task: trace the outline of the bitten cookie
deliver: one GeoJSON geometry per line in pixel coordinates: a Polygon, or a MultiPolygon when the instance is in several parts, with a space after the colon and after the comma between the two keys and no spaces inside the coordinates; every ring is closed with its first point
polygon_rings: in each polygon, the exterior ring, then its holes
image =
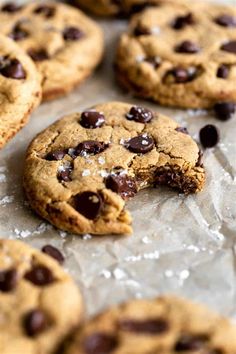
{"type": "Polygon", "coordinates": [[[214,313],[206,307],[178,298],[171,296],[166,297],[160,297],[154,300],[134,300],[113,308],[94,318],[77,331],[71,341],[66,346],[64,354],[155,354],[193,353],[222,354],[231,354],[236,352],[236,328],[226,319],[214,313]]]}
{"type": "Polygon", "coordinates": [[[204,2],[190,2],[180,1],[176,3],[164,3],[158,7],[144,10],[141,14],[135,16],[130,24],[128,32],[121,36],[116,58],[116,72],[119,82],[125,87],[138,96],[153,100],[165,105],[188,108],[208,108],[213,106],[216,102],[236,100],[236,88],[235,84],[236,76],[236,8],[232,6],[221,6],[204,2]]]}
{"type": "Polygon", "coordinates": [[[160,2],[165,0],[68,0],[69,3],[75,6],[80,6],[84,9],[96,15],[102,16],[125,15],[131,14],[139,11],[145,8],[145,7],[158,5],[160,2]]]}
{"type": "Polygon", "coordinates": [[[101,30],[97,24],[91,20],[80,11],[67,5],[49,1],[49,2],[32,3],[22,6],[7,3],[0,8],[0,31],[16,41],[31,57],[35,62],[39,71],[42,75],[43,79],[43,100],[53,99],[69,92],[91,74],[96,65],[100,62],[103,51],[103,35],[101,30]]]}
{"type": "Polygon", "coordinates": [[[200,191],[203,187],[205,175],[198,146],[183,128],[179,127],[177,123],[169,118],[145,108],[117,102],[112,102],[99,105],[82,113],[72,114],[58,121],[37,136],[33,141],[28,149],[25,165],[24,180],[24,187],[31,206],[43,217],[59,228],[80,234],[86,233],[99,234],[119,234],[131,232],[131,216],[125,208],[125,200],[134,196],[138,190],[149,186],[166,185],[173,187],[187,194],[200,191]]]}
{"type": "Polygon", "coordinates": [[[11,40],[0,34],[0,102],[1,106],[0,115],[0,149],[26,124],[31,112],[39,105],[41,98],[41,78],[30,58],[11,40]]]}
{"type": "Polygon", "coordinates": [[[63,270],[58,263],[49,256],[28,246],[20,241],[0,240],[0,350],[1,354],[54,354],[57,347],[62,340],[73,328],[79,324],[82,316],[82,305],[81,296],[75,284],[72,280],[63,270]]]}

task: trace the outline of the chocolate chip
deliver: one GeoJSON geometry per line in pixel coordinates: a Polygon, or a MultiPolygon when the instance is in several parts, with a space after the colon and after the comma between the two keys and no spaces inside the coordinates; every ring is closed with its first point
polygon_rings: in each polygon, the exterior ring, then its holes
{"type": "Polygon", "coordinates": [[[22,65],[18,59],[8,59],[4,60],[3,58],[2,62],[0,59],[0,74],[4,76],[5,77],[18,80],[25,79],[26,77],[26,73],[22,65]]]}
{"type": "Polygon", "coordinates": [[[187,26],[195,24],[195,21],[193,16],[192,13],[188,13],[188,14],[184,16],[180,16],[175,19],[172,23],[171,26],[176,30],[180,30],[186,27],[187,26]]]}
{"type": "Polygon", "coordinates": [[[229,75],[229,67],[226,65],[222,64],[221,67],[220,65],[217,71],[217,77],[219,78],[226,79],[229,75]]]}
{"type": "Polygon", "coordinates": [[[150,122],[153,118],[153,112],[150,110],[146,108],[138,106],[133,106],[130,110],[128,114],[126,114],[126,118],[129,120],[133,120],[140,123],[146,123],[150,122]]]}
{"type": "Polygon", "coordinates": [[[214,105],[214,110],[216,118],[222,121],[226,121],[230,119],[232,117],[236,110],[236,103],[232,102],[221,102],[214,105]]]}
{"type": "Polygon", "coordinates": [[[91,154],[95,155],[100,153],[104,151],[108,146],[106,143],[97,141],[89,140],[81,143],[76,147],[74,152],[74,156],[83,156],[87,154],[91,154]]]}
{"type": "Polygon", "coordinates": [[[66,27],[63,32],[63,36],[64,40],[69,41],[76,41],[84,37],[84,33],[79,28],[75,27],[66,27]]]}
{"type": "Polygon", "coordinates": [[[144,334],[153,335],[165,333],[167,331],[168,331],[169,327],[168,322],[163,319],[158,319],[153,319],[141,321],[135,320],[124,320],[119,323],[119,327],[124,331],[125,331],[144,334]]]}
{"type": "Polygon", "coordinates": [[[225,27],[236,27],[236,17],[231,16],[231,15],[230,15],[225,14],[221,15],[215,19],[215,22],[219,25],[225,27]]]}
{"type": "Polygon", "coordinates": [[[103,113],[94,111],[86,111],[81,114],[81,118],[80,123],[84,128],[93,129],[98,128],[104,125],[105,121],[105,118],[103,113]]]}
{"type": "Polygon", "coordinates": [[[23,6],[18,5],[12,2],[9,2],[7,3],[1,7],[1,11],[6,12],[13,13],[21,10],[23,6]]]}
{"type": "Polygon", "coordinates": [[[197,351],[201,349],[205,345],[207,338],[206,336],[198,335],[182,335],[179,339],[175,346],[175,351],[179,352],[186,351],[197,351]]]}
{"type": "Polygon", "coordinates": [[[200,131],[199,135],[200,137],[200,141],[203,147],[206,148],[210,148],[216,146],[219,141],[219,132],[217,128],[213,125],[209,125],[211,124],[204,126],[200,131]]]}
{"type": "Polygon", "coordinates": [[[74,197],[75,208],[77,211],[88,219],[93,220],[99,215],[101,211],[103,206],[103,202],[101,196],[97,193],[87,191],[82,193],[78,194],[74,197]]]}
{"type": "Polygon", "coordinates": [[[186,127],[177,127],[175,130],[178,132],[180,132],[184,134],[189,135],[189,133],[186,127]]]}
{"type": "Polygon", "coordinates": [[[179,53],[183,53],[190,54],[198,53],[200,51],[200,47],[195,43],[188,40],[184,41],[175,47],[175,51],[179,53]]]}
{"type": "Polygon", "coordinates": [[[202,162],[203,156],[203,152],[199,149],[198,155],[198,159],[196,163],[196,166],[199,167],[203,167],[203,160],[202,162]]]}
{"type": "Polygon", "coordinates": [[[95,333],[85,338],[83,345],[85,353],[88,354],[109,354],[113,352],[116,348],[118,345],[118,340],[113,335],[102,333],[95,333]]]}
{"type": "Polygon", "coordinates": [[[71,181],[71,174],[73,170],[73,165],[69,163],[67,165],[61,166],[59,167],[57,177],[59,181],[67,182],[71,181]]]}
{"type": "Polygon", "coordinates": [[[132,152],[136,153],[140,153],[145,154],[149,152],[153,149],[154,145],[154,141],[151,137],[144,135],[139,135],[139,136],[132,138],[125,143],[125,147],[132,152]]]}
{"type": "Polygon", "coordinates": [[[134,29],[133,34],[138,37],[138,36],[149,35],[151,34],[150,28],[149,30],[148,28],[143,26],[143,25],[139,23],[134,29]]]}
{"type": "Polygon", "coordinates": [[[48,60],[49,58],[49,56],[45,49],[38,49],[40,50],[33,49],[29,49],[28,51],[28,55],[36,62],[45,61],[43,60],[48,60]]]}
{"type": "Polygon", "coordinates": [[[154,69],[156,69],[160,66],[161,62],[161,58],[157,56],[153,56],[155,57],[148,57],[144,59],[144,62],[146,62],[153,66],[154,69]]]}
{"type": "Polygon", "coordinates": [[[25,30],[23,28],[22,29],[20,24],[16,24],[12,31],[9,35],[9,37],[15,41],[19,41],[24,39],[28,37],[29,35],[29,33],[25,30]]]}
{"type": "Polygon", "coordinates": [[[39,334],[44,331],[47,326],[47,320],[45,314],[41,310],[37,309],[33,310],[28,313],[27,314],[24,319],[24,327],[26,332],[28,336],[33,337],[39,334]]]}
{"type": "Polygon", "coordinates": [[[1,271],[0,272],[0,292],[9,292],[15,289],[17,285],[18,278],[18,274],[16,270],[17,269],[9,269],[11,270],[1,271]]]}
{"type": "Polygon", "coordinates": [[[62,160],[67,153],[67,150],[56,150],[54,151],[53,151],[47,154],[45,158],[47,159],[45,160],[52,161],[57,161],[62,160]]]}
{"type": "Polygon", "coordinates": [[[41,14],[47,18],[50,18],[54,16],[55,15],[55,11],[56,11],[54,7],[46,5],[41,5],[37,7],[34,11],[35,14],[40,14],[41,16],[41,14]]]}
{"type": "Polygon", "coordinates": [[[196,77],[197,73],[197,69],[193,67],[187,69],[179,67],[171,69],[167,72],[164,78],[164,82],[168,84],[174,83],[178,83],[176,84],[191,82],[196,77]]]}
{"type": "Polygon", "coordinates": [[[46,245],[42,248],[42,252],[48,255],[58,261],[58,263],[62,264],[64,261],[65,260],[64,257],[60,251],[55,247],[51,245],[46,245]]]}
{"type": "Polygon", "coordinates": [[[32,269],[25,274],[24,278],[31,282],[32,283],[38,286],[44,286],[53,283],[55,279],[50,269],[44,266],[40,265],[34,265],[32,269]]]}
{"type": "Polygon", "coordinates": [[[114,192],[118,194],[123,198],[129,198],[134,197],[137,192],[137,186],[134,178],[130,177],[126,175],[120,175],[122,174],[118,175],[110,175],[106,180],[106,187],[114,192]]]}
{"type": "Polygon", "coordinates": [[[232,40],[234,41],[230,41],[226,43],[221,46],[221,50],[232,53],[236,54],[236,40],[232,40]]]}

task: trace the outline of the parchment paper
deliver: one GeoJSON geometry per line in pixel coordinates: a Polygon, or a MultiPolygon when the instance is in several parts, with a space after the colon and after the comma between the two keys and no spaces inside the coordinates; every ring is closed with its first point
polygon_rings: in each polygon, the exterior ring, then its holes
{"type": "Polygon", "coordinates": [[[136,100],[126,95],[117,87],[113,75],[112,65],[116,43],[120,33],[126,28],[126,20],[98,20],[103,27],[106,37],[106,55],[103,63],[94,75],[81,87],[65,98],[46,104],[42,104],[32,116],[30,122],[0,153],[0,237],[19,239],[39,248],[49,243],[61,249],[66,257],[65,267],[76,280],[83,292],[88,313],[93,315],[107,306],[132,298],[152,297],[162,293],[172,293],[179,294],[204,303],[226,315],[236,316],[235,285],[236,198],[236,117],[227,122],[218,122],[211,112],[190,110],[186,111],[168,109],[140,100],[136,100]],[[151,189],[140,192],[127,206],[132,213],[134,232],[131,237],[98,237],[70,235],[54,228],[31,211],[22,192],[22,172],[26,148],[35,135],[57,119],[68,113],[82,110],[94,104],[112,100],[120,100],[147,106],[169,115],[188,128],[193,137],[198,138],[199,129],[207,123],[215,124],[220,128],[221,140],[216,148],[205,151],[204,160],[207,172],[207,179],[205,190],[200,194],[186,197],[166,188],[151,189]]]}

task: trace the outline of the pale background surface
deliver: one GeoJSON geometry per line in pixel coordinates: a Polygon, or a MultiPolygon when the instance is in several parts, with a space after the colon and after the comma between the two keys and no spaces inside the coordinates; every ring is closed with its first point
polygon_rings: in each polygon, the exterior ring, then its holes
{"type": "MultiPolygon", "coordinates": [[[[92,77],[81,87],[67,97],[50,103],[44,104],[33,114],[29,124],[0,153],[0,237],[18,238],[37,247],[50,243],[60,248],[66,256],[66,268],[75,278],[82,288],[89,313],[94,313],[111,304],[135,297],[152,297],[162,293],[177,293],[205,303],[225,314],[232,316],[236,315],[235,280],[236,203],[236,117],[226,123],[217,122],[210,113],[166,109],[140,100],[135,100],[123,94],[115,84],[112,68],[114,49],[120,32],[126,28],[126,21],[114,20],[101,21],[106,35],[106,56],[102,65],[92,77]],[[207,170],[207,181],[205,191],[196,196],[183,197],[167,189],[146,190],[142,192],[128,204],[133,216],[134,233],[130,238],[114,237],[79,237],[58,231],[38,217],[30,210],[23,196],[21,182],[24,157],[27,146],[36,134],[60,117],[68,113],[78,111],[95,104],[110,100],[121,100],[147,106],[169,115],[188,128],[191,134],[196,138],[200,128],[207,123],[217,124],[221,133],[221,141],[217,148],[206,151],[204,159],[207,170]]],[[[236,5],[236,0],[230,1],[236,5]]]]}

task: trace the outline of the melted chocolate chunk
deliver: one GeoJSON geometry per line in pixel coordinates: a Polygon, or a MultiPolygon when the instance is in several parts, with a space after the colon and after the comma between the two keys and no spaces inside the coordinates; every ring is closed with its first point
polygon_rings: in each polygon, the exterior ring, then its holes
{"type": "Polygon", "coordinates": [[[193,67],[185,69],[185,68],[178,67],[172,69],[167,72],[164,78],[164,82],[168,84],[176,83],[177,84],[190,82],[194,80],[197,74],[197,69],[193,67]]]}
{"type": "Polygon", "coordinates": [[[109,146],[106,143],[97,141],[89,140],[81,143],[76,147],[74,153],[74,157],[79,156],[79,155],[82,156],[87,154],[94,155],[98,154],[104,151],[109,146]]]}
{"type": "Polygon", "coordinates": [[[46,245],[42,248],[42,252],[48,255],[58,261],[58,263],[62,264],[63,263],[65,259],[62,253],[55,247],[51,245],[46,245]]]}
{"type": "Polygon", "coordinates": [[[133,32],[134,36],[139,37],[137,36],[150,35],[151,33],[150,29],[149,29],[145,27],[141,24],[138,24],[135,28],[133,32]]]}
{"type": "Polygon", "coordinates": [[[153,118],[153,112],[150,110],[146,108],[138,106],[133,106],[130,110],[128,114],[126,114],[126,118],[129,120],[133,120],[140,123],[146,123],[150,122],[153,118]]]}
{"type": "Polygon", "coordinates": [[[25,274],[24,278],[29,281],[35,285],[39,286],[43,286],[48,285],[54,282],[55,280],[55,279],[50,269],[44,266],[40,265],[34,265],[32,269],[25,274]]]}
{"type": "Polygon", "coordinates": [[[222,64],[221,67],[220,65],[217,71],[217,77],[219,78],[226,79],[229,75],[229,67],[226,65],[222,64]]]}
{"type": "Polygon", "coordinates": [[[179,53],[183,53],[190,54],[198,53],[200,51],[200,47],[195,43],[187,40],[185,41],[184,41],[177,46],[175,47],[175,51],[179,53]]]}
{"type": "Polygon", "coordinates": [[[230,41],[226,43],[221,46],[221,50],[235,54],[236,54],[236,40],[231,40],[233,41],[230,41]]]}
{"type": "Polygon", "coordinates": [[[115,336],[109,334],[103,333],[95,333],[85,338],[83,345],[85,353],[88,354],[109,354],[113,352],[117,347],[118,345],[118,341],[115,336]]]}
{"type": "Polygon", "coordinates": [[[158,318],[159,319],[153,319],[141,321],[135,320],[124,320],[119,322],[119,327],[122,329],[120,330],[136,333],[150,335],[155,335],[162,334],[168,331],[169,327],[169,326],[166,320],[158,318]]]}
{"type": "Polygon", "coordinates": [[[42,15],[47,18],[50,18],[54,16],[56,11],[55,7],[50,6],[46,5],[41,5],[37,7],[36,7],[34,11],[35,14],[38,14],[42,15]]]}
{"type": "Polygon", "coordinates": [[[188,14],[184,16],[180,16],[178,17],[173,21],[171,25],[173,29],[178,30],[184,29],[184,28],[188,26],[196,24],[193,16],[192,13],[188,13],[188,14]]]}
{"type": "Polygon", "coordinates": [[[9,37],[15,41],[20,41],[28,37],[29,35],[29,33],[25,30],[22,28],[21,29],[21,24],[19,23],[17,24],[16,24],[12,31],[9,35],[9,37]]]}
{"type": "Polygon", "coordinates": [[[38,62],[42,61],[47,60],[50,58],[46,50],[44,49],[38,49],[40,50],[34,49],[30,49],[29,51],[28,49],[28,54],[32,59],[33,61],[38,62]]]}
{"type": "Polygon", "coordinates": [[[231,16],[231,15],[224,14],[219,16],[215,19],[215,21],[216,23],[221,26],[226,27],[236,27],[236,17],[231,16]]]}
{"type": "Polygon", "coordinates": [[[47,326],[48,325],[46,316],[43,311],[39,310],[40,309],[36,309],[34,310],[33,310],[28,313],[27,314],[24,319],[24,327],[26,332],[29,337],[34,337],[36,336],[45,330],[47,326]]]}
{"type": "Polygon", "coordinates": [[[120,175],[110,175],[106,180],[106,187],[114,192],[118,194],[123,198],[129,198],[134,197],[137,192],[137,185],[135,179],[126,175],[120,175]]]}
{"type": "Polygon", "coordinates": [[[82,127],[89,129],[93,129],[98,128],[104,125],[105,121],[105,118],[103,113],[94,111],[86,111],[81,114],[81,118],[80,123],[82,127]]]}
{"type": "Polygon", "coordinates": [[[63,34],[63,38],[67,41],[76,41],[84,37],[84,34],[79,28],[75,27],[68,27],[64,29],[63,34]]]}
{"type": "Polygon", "coordinates": [[[206,343],[207,339],[207,337],[203,335],[182,335],[179,339],[175,346],[175,350],[176,352],[193,351],[198,351],[204,347],[206,343]]]}
{"type": "Polygon", "coordinates": [[[87,191],[76,195],[74,198],[75,209],[81,214],[87,218],[87,219],[94,220],[100,213],[102,211],[103,203],[101,196],[97,193],[87,191]]]}
{"type": "Polygon", "coordinates": [[[19,11],[24,7],[19,5],[18,5],[12,2],[9,2],[7,3],[1,7],[1,11],[6,12],[13,13],[19,11]]]}
{"type": "Polygon", "coordinates": [[[0,271],[0,292],[9,292],[15,289],[17,285],[18,279],[18,274],[16,270],[17,269],[9,269],[11,270],[0,271]]]}
{"type": "Polygon", "coordinates": [[[236,103],[232,102],[222,102],[214,105],[214,110],[216,118],[222,121],[226,121],[232,118],[232,117],[236,110],[236,103]]]}
{"type": "Polygon", "coordinates": [[[154,145],[154,141],[151,137],[144,135],[139,135],[139,136],[132,138],[125,143],[125,147],[129,150],[134,153],[140,153],[145,154],[149,152],[153,149],[154,145]]]}
{"type": "Polygon", "coordinates": [[[178,132],[180,132],[184,134],[189,135],[189,133],[186,127],[177,127],[175,130],[178,132]]]}
{"type": "Polygon", "coordinates": [[[45,158],[47,159],[45,160],[52,161],[57,161],[62,160],[67,153],[67,150],[56,150],[54,151],[53,151],[47,154],[45,158]]]}
{"type": "Polygon", "coordinates": [[[0,74],[4,76],[5,77],[18,80],[25,79],[26,77],[26,73],[22,65],[18,59],[1,58],[0,61],[0,74]]]}
{"type": "Polygon", "coordinates": [[[205,126],[201,129],[199,134],[200,140],[201,143],[204,148],[210,148],[216,146],[219,141],[219,132],[217,128],[213,125],[209,125],[211,124],[205,126]]]}
{"type": "Polygon", "coordinates": [[[60,166],[58,172],[57,177],[59,181],[68,182],[72,181],[71,180],[71,174],[73,170],[73,165],[69,163],[68,165],[60,166]]]}

